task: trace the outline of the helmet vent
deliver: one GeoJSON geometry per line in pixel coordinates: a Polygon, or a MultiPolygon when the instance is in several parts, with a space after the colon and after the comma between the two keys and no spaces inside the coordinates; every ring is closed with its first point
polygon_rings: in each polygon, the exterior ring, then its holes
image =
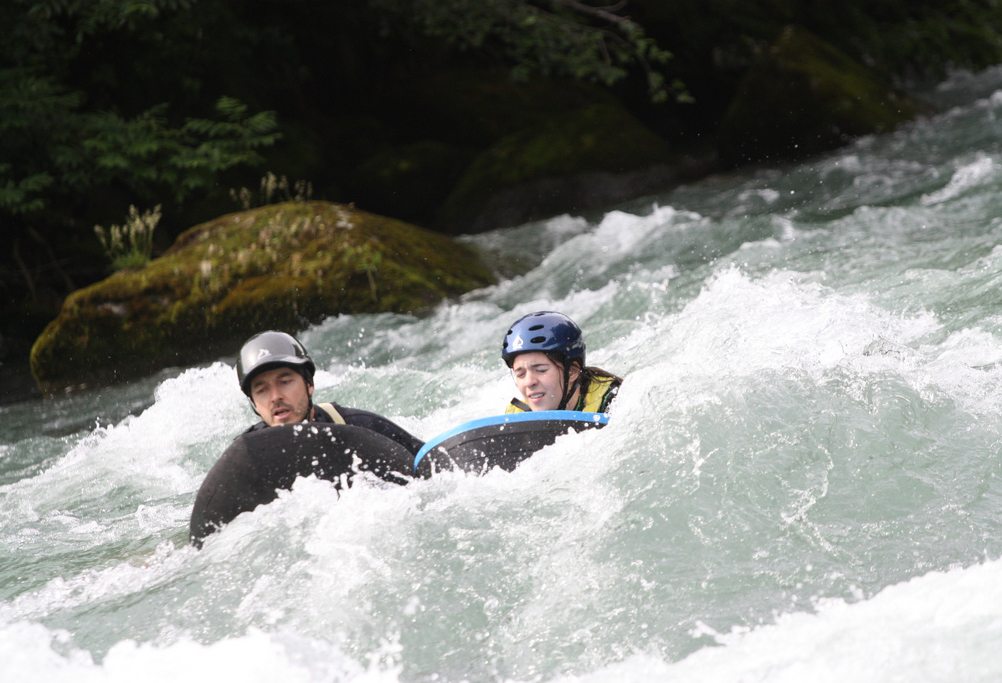
{"type": "Polygon", "coordinates": [[[535,325],[531,326],[528,328],[530,331],[534,331],[538,330],[543,329],[544,325],[540,324],[535,325]]]}
{"type": "Polygon", "coordinates": [[[536,336],[538,337],[533,337],[530,341],[530,343],[537,344],[542,343],[546,340],[546,336],[536,336]]]}

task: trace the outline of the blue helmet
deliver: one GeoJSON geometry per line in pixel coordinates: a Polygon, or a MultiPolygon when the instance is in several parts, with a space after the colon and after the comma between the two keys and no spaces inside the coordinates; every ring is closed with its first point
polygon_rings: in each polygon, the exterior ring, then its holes
{"type": "Polygon", "coordinates": [[[581,331],[577,324],[561,313],[549,311],[541,311],[524,316],[511,325],[505,336],[502,346],[502,358],[510,368],[513,364],[515,357],[521,353],[534,351],[560,354],[567,361],[578,360],[583,368],[585,363],[585,345],[581,331]]]}

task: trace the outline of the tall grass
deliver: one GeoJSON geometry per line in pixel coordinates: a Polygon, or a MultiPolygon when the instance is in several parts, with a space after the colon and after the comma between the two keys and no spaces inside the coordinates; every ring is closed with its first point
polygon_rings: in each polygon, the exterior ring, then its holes
{"type": "Polygon", "coordinates": [[[261,180],[257,195],[246,187],[242,187],[239,191],[231,188],[230,197],[246,211],[257,206],[264,206],[272,203],[289,201],[302,202],[309,200],[312,196],[313,189],[310,181],[300,180],[291,184],[284,175],[279,177],[269,171],[261,180]]]}
{"type": "Polygon", "coordinates": [[[123,226],[113,225],[107,230],[97,224],[94,229],[110,262],[113,271],[142,267],[152,259],[153,233],[161,218],[161,205],[157,205],[153,210],[140,214],[135,206],[130,206],[128,218],[123,226]]]}

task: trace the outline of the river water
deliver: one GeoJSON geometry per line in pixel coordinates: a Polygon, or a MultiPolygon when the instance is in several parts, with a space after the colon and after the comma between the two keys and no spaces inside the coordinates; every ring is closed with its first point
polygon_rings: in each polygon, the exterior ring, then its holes
{"type": "Polygon", "coordinates": [[[332,318],[300,336],[318,362],[317,397],[384,413],[424,439],[465,421],[501,412],[515,388],[499,357],[501,337],[514,318],[537,309],[559,309],[577,320],[586,333],[589,361],[626,378],[608,428],[564,436],[510,473],[444,474],[400,488],[364,477],[340,495],[329,483],[305,478],[272,504],[240,517],[196,551],[185,543],[194,494],[217,456],[254,418],[237,385],[232,357],[96,392],[0,407],[0,680],[31,681],[998,681],[1002,666],[1002,70],[955,77],[930,93],[944,113],[796,166],[715,177],[602,214],[565,217],[468,238],[504,276],[500,284],[442,305],[426,316],[367,315],[332,318]]]}

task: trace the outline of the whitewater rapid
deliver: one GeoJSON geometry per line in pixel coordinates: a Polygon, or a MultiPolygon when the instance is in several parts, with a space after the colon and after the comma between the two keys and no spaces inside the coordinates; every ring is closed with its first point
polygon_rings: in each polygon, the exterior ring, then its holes
{"type": "Polygon", "coordinates": [[[219,454],[254,418],[229,358],[86,394],[0,407],[0,678],[21,681],[735,681],[995,681],[1002,675],[1002,571],[1000,445],[1002,439],[1002,71],[956,76],[933,93],[944,113],[796,166],[720,175],[590,217],[568,216],[464,238],[496,266],[501,282],[420,315],[340,315],[299,335],[318,364],[316,398],[381,412],[424,439],[468,420],[502,412],[515,387],[499,356],[501,339],[511,321],[534,310],[557,309],[573,317],[585,331],[589,361],[625,378],[608,427],[563,437],[509,473],[447,473],[400,488],[363,475],[345,492],[310,477],[208,539],[201,552],[187,545],[187,523],[196,490],[219,454]]]}

